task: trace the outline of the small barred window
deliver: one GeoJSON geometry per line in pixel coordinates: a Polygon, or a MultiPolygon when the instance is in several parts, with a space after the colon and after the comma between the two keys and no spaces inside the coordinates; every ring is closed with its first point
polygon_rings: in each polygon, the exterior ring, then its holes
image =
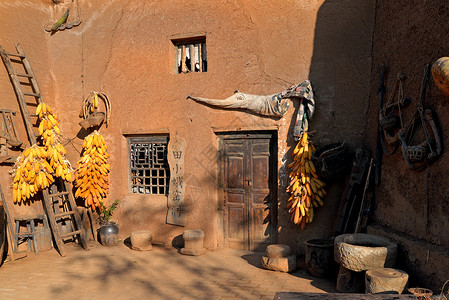
{"type": "Polygon", "coordinates": [[[205,37],[199,37],[195,38],[183,39],[176,40],[172,40],[175,47],[175,73],[177,74],[193,72],[207,72],[207,62],[206,41],[205,37]]]}
{"type": "Polygon", "coordinates": [[[168,193],[169,177],[169,166],[167,160],[167,151],[168,137],[153,136],[155,137],[135,138],[128,138],[130,165],[130,173],[131,189],[132,193],[141,194],[158,194],[162,195],[168,193]]]}

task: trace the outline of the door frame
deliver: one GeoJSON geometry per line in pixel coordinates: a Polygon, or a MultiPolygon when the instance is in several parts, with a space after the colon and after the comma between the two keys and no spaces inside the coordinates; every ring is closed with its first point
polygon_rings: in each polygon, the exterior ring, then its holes
{"type": "Polygon", "coordinates": [[[216,132],[218,139],[218,153],[217,157],[218,171],[218,184],[217,188],[218,194],[218,205],[217,210],[218,214],[219,244],[229,249],[229,245],[227,242],[227,213],[225,203],[225,167],[224,144],[224,140],[229,139],[237,139],[263,137],[270,139],[269,179],[270,198],[271,202],[270,208],[271,236],[272,244],[277,243],[278,237],[277,232],[278,234],[278,130],[249,130],[247,131],[232,131],[216,132]]]}

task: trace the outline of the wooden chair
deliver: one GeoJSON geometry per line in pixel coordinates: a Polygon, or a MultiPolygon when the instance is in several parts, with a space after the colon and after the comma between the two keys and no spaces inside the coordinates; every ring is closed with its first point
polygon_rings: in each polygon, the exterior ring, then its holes
{"type": "Polygon", "coordinates": [[[10,250],[10,256],[12,261],[19,257],[17,255],[21,253],[25,253],[33,248],[34,254],[39,255],[38,243],[36,237],[36,222],[42,222],[45,230],[50,230],[46,215],[42,214],[33,214],[12,216],[8,207],[8,202],[5,198],[1,186],[0,187],[0,195],[6,215],[7,224],[8,242],[10,250]],[[19,251],[19,245],[27,242],[27,249],[19,251]]]}

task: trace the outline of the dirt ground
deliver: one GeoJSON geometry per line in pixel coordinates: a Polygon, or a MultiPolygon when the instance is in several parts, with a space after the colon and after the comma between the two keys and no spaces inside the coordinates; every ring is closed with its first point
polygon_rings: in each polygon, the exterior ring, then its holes
{"type": "Polygon", "coordinates": [[[183,256],[174,248],[153,247],[153,250],[144,252],[134,251],[121,242],[118,246],[105,247],[91,241],[88,252],[77,246],[67,246],[67,257],[62,257],[54,250],[43,252],[36,256],[30,252],[26,258],[14,261],[6,261],[0,269],[0,299],[170,299],[272,299],[277,291],[302,292],[335,292],[335,283],[333,279],[323,279],[311,277],[303,267],[291,274],[266,270],[261,268],[260,261],[262,253],[258,253],[226,249],[206,252],[203,256],[183,256]]]}

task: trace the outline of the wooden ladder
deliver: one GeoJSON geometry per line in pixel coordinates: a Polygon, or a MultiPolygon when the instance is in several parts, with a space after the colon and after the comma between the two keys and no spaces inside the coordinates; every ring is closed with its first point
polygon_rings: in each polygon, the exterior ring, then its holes
{"type": "MultiPolygon", "coordinates": [[[[61,256],[65,256],[64,245],[64,239],[70,236],[74,237],[79,236],[79,241],[84,249],[88,250],[86,238],[81,226],[81,218],[76,206],[72,192],[72,186],[69,182],[56,178],[55,182],[48,188],[42,191],[44,203],[44,208],[48,217],[53,236],[56,243],[57,249],[61,256]],[[61,232],[63,227],[62,224],[70,221],[71,227],[68,232],[61,232]]],[[[37,143],[35,128],[30,117],[38,118],[36,114],[30,115],[28,107],[36,108],[38,104],[44,102],[36,79],[30,63],[21,46],[17,43],[16,47],[17,53],[8,53],[0,46],[0,54],[3,60],[13,84],[22,114],[29,139],[31,145],[37,143]],[[13,66],[13,62],[17,65],[22,65],[25,73],[18,73],[13,66]],[[35,102],[26,101],[26,97],[34,98],[35,102]],[[21,86],[26,86],[29,91],[24,92],[21,86]],[[21,82],[19,78],[26,78],[28,82],[21,82]]]]}

